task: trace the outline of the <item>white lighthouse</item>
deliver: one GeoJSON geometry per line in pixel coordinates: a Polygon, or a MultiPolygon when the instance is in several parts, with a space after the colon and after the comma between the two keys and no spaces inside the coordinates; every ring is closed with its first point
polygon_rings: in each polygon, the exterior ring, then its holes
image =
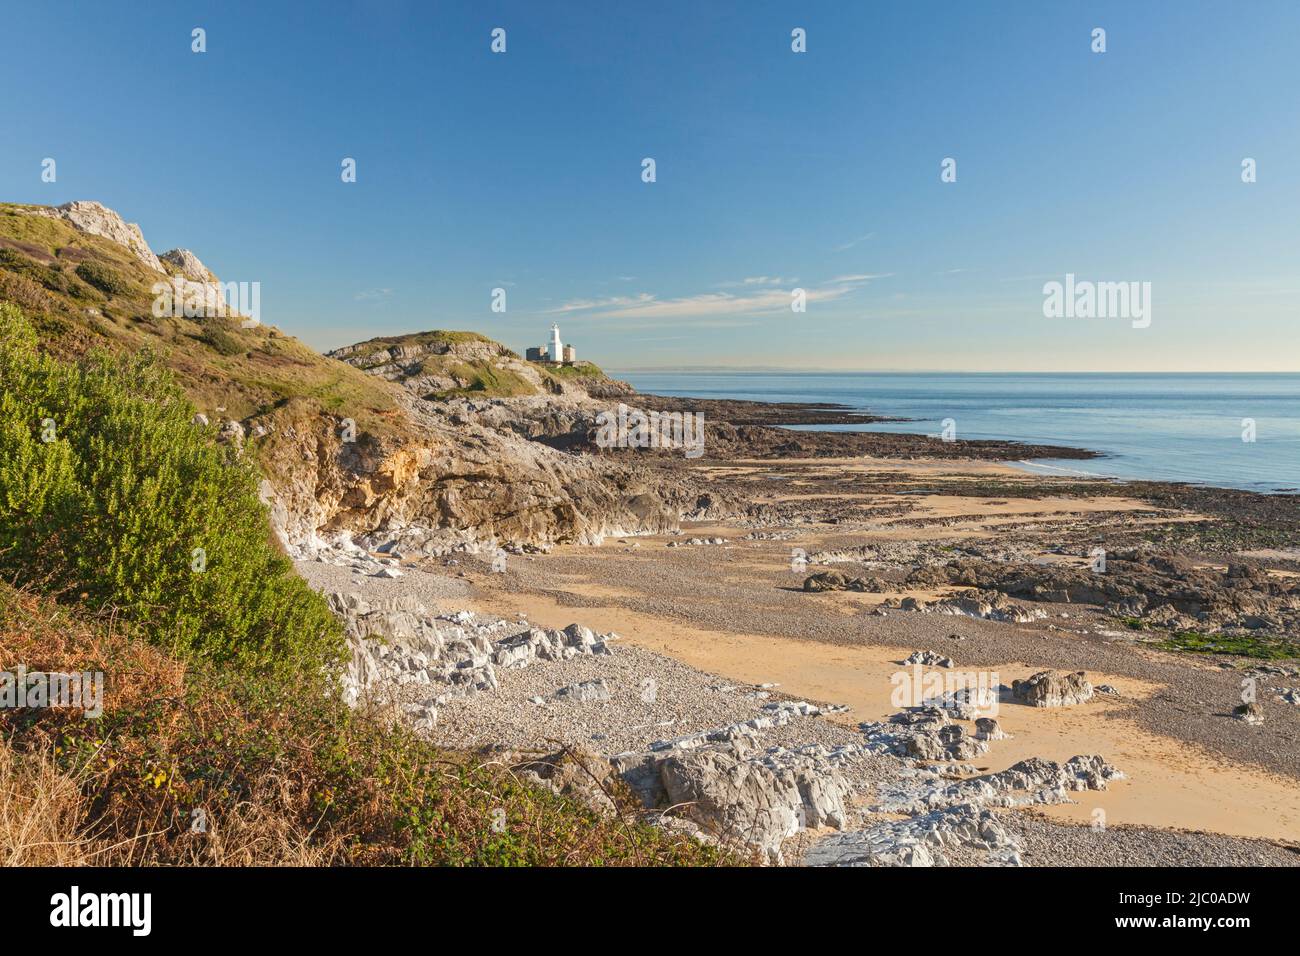
{"type": "Polygon", "coordinates": [[[562,362],[564,355],[558,324],[552,324],[550,341],[548,347],[548,352],[550,360],[554,362],[562,362]]]}

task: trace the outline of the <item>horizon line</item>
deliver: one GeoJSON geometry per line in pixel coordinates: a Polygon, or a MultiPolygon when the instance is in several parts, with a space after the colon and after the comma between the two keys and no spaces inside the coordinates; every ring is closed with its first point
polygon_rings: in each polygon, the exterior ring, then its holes
{"type": "Polygon", "coordinates": [[[718,366],[602,366],[606,372],[619,373],[654,372],[658,373],[735,372],[772,372],[814,374],[919,374],[989,375],[1006,374],[1035,375],[1300,375],[1300,370],[1145,370],[1025,370],[1011,369],[959,370],[940,368],[894,369],[886,368],[847,368],[841,369],[807,366],[718,366]]]}

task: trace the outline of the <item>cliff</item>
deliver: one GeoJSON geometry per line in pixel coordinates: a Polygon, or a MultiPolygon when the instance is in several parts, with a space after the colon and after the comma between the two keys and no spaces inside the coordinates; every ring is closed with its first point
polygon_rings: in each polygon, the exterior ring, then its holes
{"type": "MultiPolygon", "coordinates": [[[[434,332],[365,342],[325,357],[267,323],[250,323],[236,310],[208,316],[156,308],[160,283],[197,295],[219,280],[189,249],[154,255],[140,229],[98,203],[75,202],[57,208],[0,204],[0,298],[21,307],[41,333],[42,347],[67,357],[100,348],[115,352],[157,349],[200,414],[218,424],[225,440],[246,442],[267,478],[264,490],[276,526],[287,544],[301,544],[338,529],[364,533],[418,526],[524,545],[596,541],[605,535],[672,529],[691,498],[683,488],[648,472],[640,463],[568,454],[535,439],[547,437],[548,428],[535,425],[555,405],[564,429],[578,428],[590,399],[577,374],[569,381],[474,333],[434,332]]],[[[591,365],[585,376],[596,382],[605,378],[591,365]]]]}

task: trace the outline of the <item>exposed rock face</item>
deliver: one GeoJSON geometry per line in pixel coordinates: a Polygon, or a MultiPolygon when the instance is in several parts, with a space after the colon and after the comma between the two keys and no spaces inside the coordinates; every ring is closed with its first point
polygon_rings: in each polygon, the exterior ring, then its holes
{"type": "Polygon", "coordinates": [[[531,364],[520,359],[515,353],[496,342],[478,337],[450,338],[431,336],[408,336],[398,340],[377,339],[340,348],[329,353],[329,357],[343,361],[367,372],[402,385],[421,397],[469,386],[471,381],[455,370],[458,363],[481,363],[519,378],[539,394],[572,392],[585,398],[587,394],[580,388],[567,387],[564,382],[544,376],[531,364]]]}
{"type": "Polygon", "coordinates": [[[1021,845],[992,812],[968,806],[958,806],[951,809],[942,809],[901,821],[890,821],[862,830],[832,835],[810,849],[803,860],[807,866],[887,866],[927,867],[949,863],[942,849],[957,847],[984,851],[988,864],[1019,865],[1021,845]]]}
{"type": "Polygon", "coordinates": [[[174,267],[185,277],[199,283],[208,283],[216,281],[216,276],[206,268],[193,252],[187,249],[172,249],[158,257],[162,262],[174,267]]]}
{"type": "MultiPolygon", "coordinates": [[[[355,594],[333,593],[328,598],[331,608],[343,623],[352,654],[343,683],[344,697],[351,705],[371,696],[380,704],[393,700],[401,688],[416,684],[424,702],[409,702],[404,706],[416,728],[434,725],[438,708],[451,700],[498,688],[497,668],[520,668],[541,661],[562,660],[580,655],[609,654],[607,639],[575,624],[563,632],[527,627],[500,620],[480,622],[471,614],[434,615],[411,596],[372,603],[355,594]]],[[[574,699],[608,699],[608,690],[602,681],[595,681],[606,698],[592,697],[589,687],[574,699]]]]}
{"type": "Polygon", "coordinates": [[[1083,671],[1064,675],[1044,670],[1024,680],[1012,681],[1012,694],[1018,700],[1031,706],[1040,707],[1070,706],[1085,702],[1093,697],[1093,688],[1083,671]]]}
{"type": "Polygon", "coordinates": [[[710,840],[754,850],[769,862],[782,862],[782,842],[802,828],[844,827],[847,819],[846,799],[852,788],[839,769],[866,752],[854,744],[828,748],[815,744],[793,749],[781,747],[757,748],[762,732],[795,719],[840,711],[842,707],[820,708],[804,701],[780,701],[765,704],[759,718],[652,744],[649,753],[623,753],[610,759],[613,766],[646,808],[673,809],[710,840]]]}
{"type": "Polygon", "coordinates": [[[378,439],[366,434],[346,443],[342,419],[323,429],[315,417],[309,422],[294,421],[292,409],[279,410],[260,451],[268,463],[289,525],[282,531],[289,542],[307,542],[317,534],[344,530],[376,537],[401,535],[408,526],[464,533],[477,541],[543,546],[558,542],[599,543],[605,536],[676,531],[680,515],[697,501],[683,485],[633,463],[567,454],[507,432],[447,419],[433,404],[411,397],[408,412],[413,422],[407,437],[378,439]]]}
{"type": "Polygon", "coordinates": [[[138,224],[127,224],[119,214],[95,201],[73,201],[58,207],[54,212],[81,231],[108,239],[130,249],[145,266],[160,273],[165,271],[159,259],[149,247],[138,224]]]}
{"type": "Polygon", "coordinates": [[[782,862],[781,843],[803,827],[844,826],[846,812],[843,800],[850,787],[834,768],[817,766],[814,761],[794,756],[763,761],[740,758],[733,749],[709,748],[676,753],[663,760],[659,768],[667,798],[674,804],[687,804],[690,817],[721,841],[742,841],[761,851],[770,862],[782,862]]]}
{"type": "Polygon", "coordinates": [[[617,808],[608,791],[614,772],[608,760],[585,749],[568,748],[559,752],[528,763],[520,774],[522,778],[535,785],[577,802],[597,813],[613,813],[617,808]]]}
{"type": "Polygon", "coordinates": [[[962,805],[978,808],[1005,808],[1072,802],[1069,793],[1086,790],[1107,790],[1109,781],[1123,779],[1123,774],[1098,755],[1075,756],[1063,764],[1035,757],[1022,761],[1001,772],[952,781],[938,771],[918,771],[878,786],[875,813],[919,813],[962,805]]]}
{"type": "Polygon", "coordinates": [[[906,751],[908,755],[918,759],[934,761],[967,761],[987,751],[988,747],[987,743],[967,735],[961,724],[947,724],[936,729],[924,730],[909,737],[906,742],[906,751]]]}

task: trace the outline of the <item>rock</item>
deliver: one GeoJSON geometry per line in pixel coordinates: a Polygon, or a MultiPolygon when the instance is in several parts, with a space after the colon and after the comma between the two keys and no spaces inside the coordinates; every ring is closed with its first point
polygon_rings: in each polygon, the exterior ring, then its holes
{"type": "Polygon", "coordinates": [[[831,570],[809,576],[803,583],[803,591],[816,593],[820,592],[844,590],[865,591],[867,585],[859,578],[851,578],[838,571],[831,570]]]}
{"type": "Polygon", "coordinates": [[[1033,674],[1029,679],[1013,681],[1012,694],[1016,699],[1031,706],[1040,707],[1070,706],[1085,702],[1093,697],[1093,689],[1082,671],[1069,674],[1060,674],[1048,671],[1033,674]]]}
{"type": "Polygon", "coordinates": [[[245,438],[245,430],[242,424],[237,421],[231,420],[227,420],[222,425],[218,433],[218,441],[234,443],[238,444],[243,442],[245,438]]]}
{"type": "Polygon", "coordinates": [[[1009,737],[1001,728],[997,720],[990,717],[982,717],[975,720],[976,731],[975,736],[977,740],[989,741],[1005,739],[1009,737]]]}
{"type": "Polygon", "coordinates": [[[811,866],[920,866],[949,865],[943,849],[961,849],[982,852],[990,864],[1020,865],[1020,843],[991,811],[968,806],[958,806],[929,812],[905,820],[882,822],[866,829],[832,835],[811,847],[805,856],[804,863],[811,866]]]}
{"type": "Polygon", "coordinates": [[[936,729],[925,730],[910,737],[906,744],[906,751],[909,755],[918,759],[933,761],[955,760],[962,761],[971,759],[987,751],[987,744],[981,740],[968,736],[960,724],[946,724],[936,729]]]}
{"type": "Polygon", "coordinates": [[[689,817],[724,843],[742,842],[758,850],[770,862],[779,863],[783,861],[781,844],[804,826],[843,826],[846,815],[844,800],[850,786],[833,768],[817,766],[813,760],[794,757],[789,762],[740,759],[732,749],[708,748],[672,754],[660,763],[660,772],[667,798],[671,803],[684,806],[689,817]]]}
{"type": "Polygon", "coordinates": [[[575,747],[566,749],[528,764],[522,774],[554,793],[575,801],[595,812],[606,815],[616,812],[617,807],[608,790],[614,772],[608,760],[583,748],[575,747]]]}
{"type": "Polygon", "coordinates": [[[1250,725],[1261,725],[1264,721],[1264,715],[1263,708],[1256,702],[1252,701],[1240,704],[1233,709],[1233,716],[1250,725]]]}
{"type": "Polygon", "coordinates": [[[216,276],[207,269],[194,253],[187,249],[174,249],[162,254],[158,257],[160,261],[174,267],[180,274],[189,279],[201,283],[216,282],[216,276]]]}
{"type": "Polygon", "coordinates": [[[610,699],[610,691],[604,679],[598,679],[577,683],[560,689],[554,695],[557,699],[578,702],[606,701],[610,699]]]}
{"type": "Polygon", "coordinates": [[[207,416],[201,413],[196,413],[191,420],[193,424],[202,427],[207,427],[209,423],[207,416]]]}
{"type": "Polygon", "coordinates": [[[73,201],[57,207],[55,212],[80,231],[105,238],[129,249],[147,268],[160,273],[165,271],[160,261],[147,244],[138,225],[126,223],[119,214],[95,201],[73,201]]]}
{"type": "Polygon", "coordinates": [[[951,668],[955,666],[951,658],[930,650],[912,652],[902,663],[912,665],[918,664],[926,666],[935,666],[945,668],[951,668]]]}

